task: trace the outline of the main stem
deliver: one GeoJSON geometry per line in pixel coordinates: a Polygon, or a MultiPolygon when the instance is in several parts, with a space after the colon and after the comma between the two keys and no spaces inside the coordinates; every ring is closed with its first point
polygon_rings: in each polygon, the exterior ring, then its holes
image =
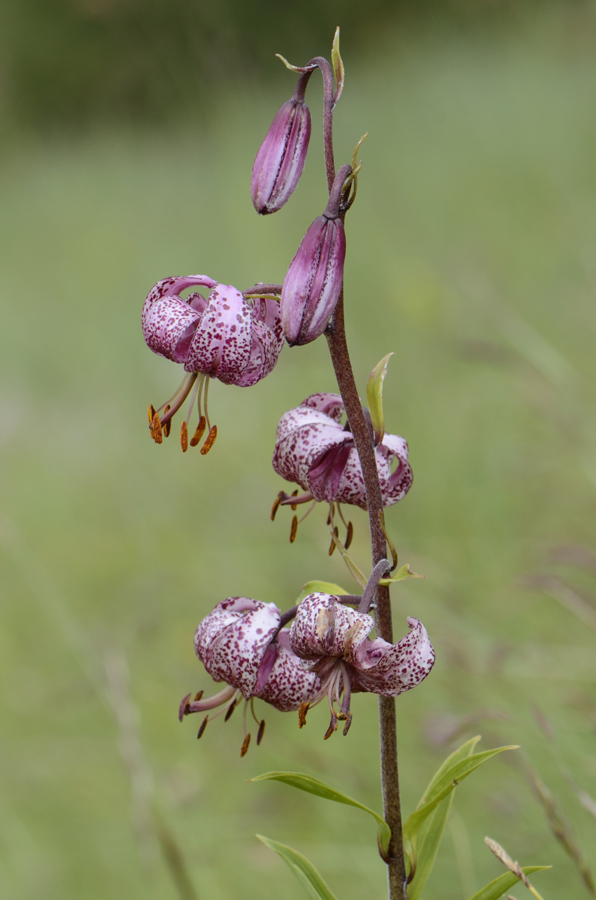
{"type": "MultiPolygon", "coordinates": [[[[374,448],[357,390],[348,350],[345,332],[342,289],[333,317],[326,331],[333,366],[349,424],[361,464],[367,497],[373,567],[386,557],[386,540],[382,525],[383,517],[383,504],[374,448]]],[[[392,835],[389,850],[391,861],[388,865],[389,900],[407,900],[406,878],[398,772],[395,699],[379,697],[381,771],[384,817],[391,830],[392,835]]],[[[389,642],[393,642],[392,619],[388,586],[379,585],[376,594],[376,630],[378,636],[389,642]]]]}

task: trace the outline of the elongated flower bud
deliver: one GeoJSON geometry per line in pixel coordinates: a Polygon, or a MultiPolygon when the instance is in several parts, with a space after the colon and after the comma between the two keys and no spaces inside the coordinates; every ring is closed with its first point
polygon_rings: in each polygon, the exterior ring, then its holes
{"type": "Polygon", "coordinates": [[[311,131],[311,119],[309,110],[304,101],[304,92],[310,73],[300,78],[294,96],[282,106],[276,115],[263,143],[258,152],[253,168],[251,182],[251,193],[253,204],[258,213],[266,215],[278,211],[287,201],[295,189],[304,167],[311,131]]]}
{"type": "Polygon", "coordinates": [[[343,183],[351,170],[349,166],[342,168],[338,174],[325,212],[312,223],[291,263],[283,283],[280,308],[285,337],[290,346],[309,343],[321,335],[325,329],[338,301],[342,288],[346,241],[343,223],[339,217],[339,205],[343,183]]]}

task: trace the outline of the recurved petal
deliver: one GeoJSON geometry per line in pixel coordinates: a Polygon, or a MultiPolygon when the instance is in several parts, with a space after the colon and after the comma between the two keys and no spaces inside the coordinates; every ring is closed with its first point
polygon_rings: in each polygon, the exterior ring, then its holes
{"type": "Polygon", "coordinates": [[[207,287],[211,289],[215,286],[217,282],[208,276],[198,274],[187,276],[171,276],[161,280],[155,284],[147,296],[143,308],[143,313],[155,303],[165,296],[176,296],[189,287],[198,285],[207,287]]]}
{"type": "Polygon", "coordinates": [[[199,625],[195,635],[195,652],[215,681],[221,681],[240,689],[247,700],[252,694],[264,654],[279,626],[280,612],[276,605],[242,597],[224,599],[199,625]]]}
{"type": "Polygon", "coordinates": [[[275,644],[269,646],[275,649],[275,657],[272,665],[269,669],[266,680],[261,686],[261,671],[255,689],[255,696],[269,703],[281,711],[289,711],[299,709],[303,702],[307,702],[316,695],[320,687],[320,681],[315,674],[306,670],[299,659],[292,651],[290,647],[289,630],[284,628],[278,635],[275,644]]]}
{"type": "Polygon", "coordinates": [[[308,397],[302,402],[301,406],[313,408],[318,410],[328,416],[336,422],[340,422],[343,414],[344,408],[343,400],[339,394],[331,393],[316,393],[308,397]]]}
{"type": "Polygon", "coordinates": [[[300,484],[304,489],[308,489],[308,477],[312,465],[324,452],[337,445],[342,444],[351,439],[351,434],[344,432],[340,425],[316,409],[302,406],[289,411],[282,416],[278,424],[273,464],[275,471],[287,480],[300,484]]]}
{"type": "Polygon", "coordinates": [[[207,306],[191,343],[184,369],[190,372],[197,372],[217,378],[227,384],[237,383],[250,360],[251,340],[251,309],[241,293],[233,286],[218,284],[210,293],[207,306]]]}
{"type": "Polygon", "coordinates": [[[385,434],[382,443],[376,448],[377,462],[381,483],[384,505],[389,506],[401,500],[408,493],[413,481],[413,473],[408,461],[408,445],[404,438],[398,435],[385,434]],[[391,473],[391,465],[394,459],[397,460],[397,465],[391,473]],[[381,463],[382,457],[386,460],[385,464],[381,463]]]}
{"type": "Polygon", "coordinates": [[[243,372],[240,380],[234,382],[239,386],[252,386],[271,372],[275,366],[284,343],[279,312],[279,304],[275,301],[265,301],[258,299],[252,310],[251,325],[251,347],[249,363],[243,372]],[[266,304],[275,306],[269,309],[266,304]]]}
{"type": "Polygon", "coordinates": [[[411,631],[397,643],[393,645],[379,638],[373,641],[368,640],[360,644],[352,661],[354,675],[352,682],[353,690],[368,691],[388,697],[394,697],[420,684],[432,669],[435,659],[435,655],[426,630],[417,618],[407,618],[411,631]]]}
{"type": "Polygon", "coordinates": [[[185,355],[180,346],[185,343],[183,339],[186,334],[192,334],[200,318],[198,313],[189,306],[186,302],[175,296],[166,296],[144,308],[142,320],[143,334],[146,342],[151,350],[175,362],[184,362],[185,355]]]}
{"type": "Polygon", "coordinates": [[[290,646],[295,654],[305,660],[315,660],[325,657],[340,658],[350,662],[358,647],[367,637],[374,626],[374,619],[366,614],[360,613],[342,604],[335,596],[320,592],[316,592],[306,597],[299,606],[290,631],[290,646]]]}

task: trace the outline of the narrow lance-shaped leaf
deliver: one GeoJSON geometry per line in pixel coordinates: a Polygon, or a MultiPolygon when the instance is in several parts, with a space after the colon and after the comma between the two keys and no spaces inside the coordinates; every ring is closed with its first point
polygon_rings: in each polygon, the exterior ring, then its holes
{"type": "MultiPolygon", "coordinates": [[[[500,876],[489,883],[479,891],[472,896],[469,900],[499,900],[507,890],[513,887],[520,879],[511,871],[500,876]]],[[[552,866],[527,866],[520,869],[526,876],[538,871],[550,869],[552,866]]]]}
{"type": "Polygon", "coordinates": [[[381,579],[379,583],[382,585],[387,585],[409,579],[416,578],[426,578],[426,576],[415,572],[409,568],[409,564],[403,564],[393,576],[381,579]]]}
{"type": "MultiPolygon", "coordinates": [[[[410,884],[408,890],[409,900],[418,900],[432,871],[451,807],[454,794],[452,791],[427,818],[420,824],[416,832],[410,832],[409,838],[405,835],[409,848],[410,872],[410,884]]],[[[466,742],[446,759],[434,776],[419,802],[418,807],[424,806],[436,785],[440,783],[444,773],[459,761],[468,758],[472,753],[479,739],[476,737],[466,742]]]]}
{"type": "Polygon", "coordinates": [[[486,762],[495,756],[507,750],[518,749],[518,745],[510,745],[475,754],[454,764],[443,775],[440,781],[435,787],[429,798],[424,805],[411,814],[404,827],[404,835],[411,839],[427,816],[434,810],[445,797],[449,795],[462,780],[486,762]]]}
{"type": "Polygon", "coordinates": [[[335,32],[332,47],[331,56],[331,60],[336,84],[336,88],[334,96],[334,106],[339,100],[343,90],[345,79],[345,68],[340,54],[339,43],[340,29],[338,25],[335,32]]]}
{"type": "Polygon", "coordinates": [[[313,900],[338,900],[335,896],[310,861],[297,851],[292,848],[258,834],[257,838],[281,857],[296,876],[313,900]]]}
{"type": "Polygon", "coordinates": [[[389,353],[374,368],[369,377],[367,385],[367,401],[377,445],[381,442],[385,433],[382,396],[383,390],[383,384],[387,371],[389,361],[393,353],[389,353]]]}
{"type": "Polygon", "coordinates": [[[388,849],[391,836],[390,828],[382,817],[378,813],[357,801],[342,793],[316,778],[302,773],[292,772],[272,771],[248,780],[254,782],[272,780],[281,782],[306,792],[311,793],[322,798],[358,808],[366,812],[376,820],[378,827],[377,837],[380,852],[385,860],[388,856],[388,849]]]}

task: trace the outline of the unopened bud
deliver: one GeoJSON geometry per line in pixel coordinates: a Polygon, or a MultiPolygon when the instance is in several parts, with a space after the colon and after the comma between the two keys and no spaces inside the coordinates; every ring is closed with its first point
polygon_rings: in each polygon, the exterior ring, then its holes
{"type": "Polygon", "coordinates": [[[268,214],[277,211],[284,205],[296,188],[304,166],[311,132],[311,119],[309,110],[304,101],[304,92],[310,73],[300,77],[294,96],[280,108],[258,152],[253,168],[251,182],[251,193],[253,204],[259,214],[268,214]]]}
{"type": "Polygon", "coordinates": [[[284,333],[287,341],[291,346],[310,343],[323,333],[334,311],[342,289],[346,241],[343,222],[339,217],[339,206],[344,182],[351,168],[343,167],[337,177],[325,213],[316,219],[309,228],[287,272],[282,289],[280,308],[284,333]]]}

